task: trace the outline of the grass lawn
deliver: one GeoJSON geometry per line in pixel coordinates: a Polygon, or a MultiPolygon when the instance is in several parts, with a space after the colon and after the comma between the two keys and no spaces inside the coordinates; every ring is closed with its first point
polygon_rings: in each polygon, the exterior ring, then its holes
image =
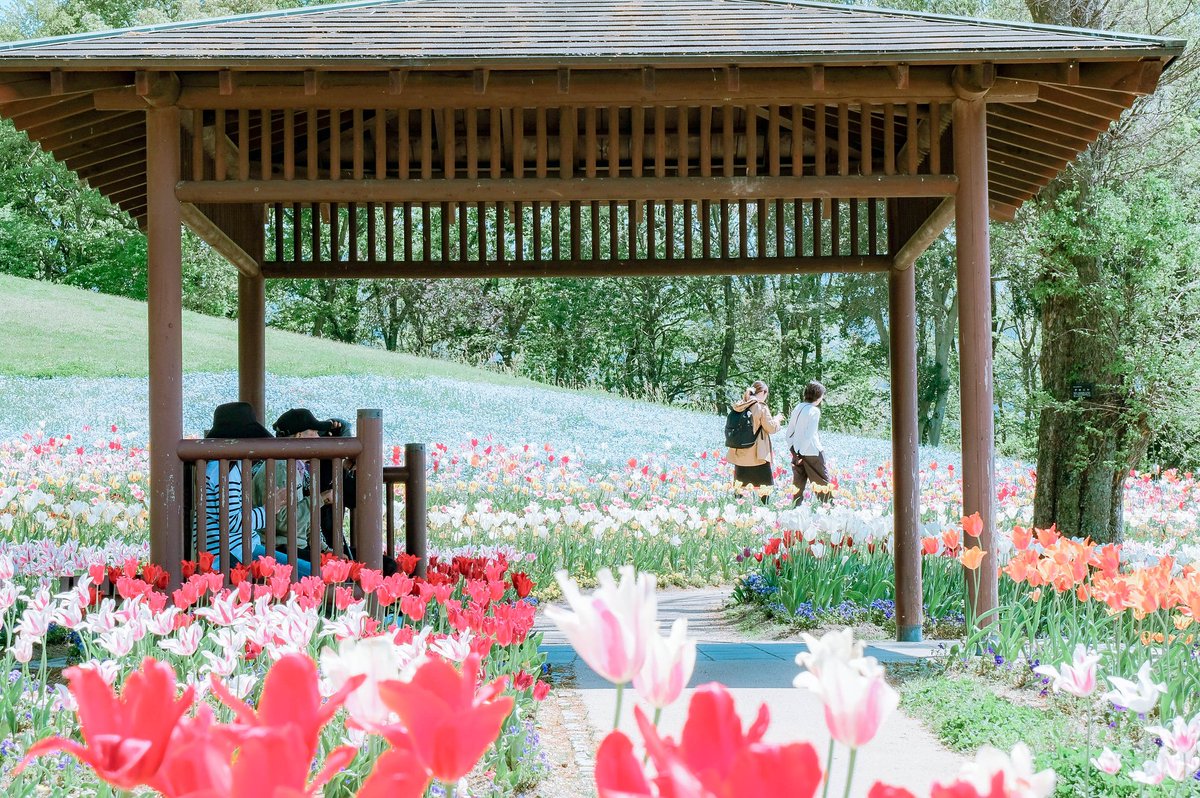
{"type": "MultiPolygon", "coordinates": [[[[144,377],[147,373],[147,328],[145,303],[40,281],[0,275],[0,290],[15,311],[0,328],[0,375],[27,377],[144,377]]],[[[366,374],[394,377],[418,377],[433,376],[510,385],[534,384],[519,378],[439,360],[423,358],[268,329],[266,344],[268,371],[283,376],[366,374]]],[[[236,321],[183,312],[184,369],[189,372],[228,372],[237,369],[237,330],[236,321]]]]}

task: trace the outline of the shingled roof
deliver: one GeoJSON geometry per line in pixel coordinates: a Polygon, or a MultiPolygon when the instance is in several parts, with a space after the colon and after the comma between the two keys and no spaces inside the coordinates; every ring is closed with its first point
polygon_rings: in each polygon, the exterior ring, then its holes
{"type": "MultiPolygon", "coordinates": [[[[989,103],[989,163],[994,203],[1009,213],[1044,187],[1137,99],[1155,88],[1161,70],[1184,51],[1184,41],[1084,30],[785,0],[419,0],[372,0],[0,44],[0,113],[116,203],[144,221],[144,83],[155,71],[172,72],[185,92],[260,85],[264,107],[279,108],[272,86],[315,86],[317,72],[345,82],[369,76],[405,80],[402,72],[470,82],[492,75],[551,76],[550,97],[560,104],[571,96],[553,88],[554,72],[658,68],[661,82],[669,69],[786,68],[874,69],[944,71],[956,64],[992,64],[997,77],[1034,88],[1037,102],[989,103]]],[[[518,101],[544,102],[525,93],[518,101]]]]}
{"type": "Polygon", "coordinates": [[[320,60],[326,65],[386,62],[391,65],[470,64],[517,61],[526,66],[539,61],[670,63],[720,60],[746,62],[762,59],[800,63],[864,63],[903,60],[910,63],[957,63],[964,59],[1016,61],[1161,56],[1165,48],[1177,54],[1183,43],[1122,34],[787,0],[484,0],[465,4],[456,0],[373,0],[14,43],[0,49],[0,64],[86,61],[95,65],[123,65],[134,59],[162,67],[282,64],[320,60]]]}

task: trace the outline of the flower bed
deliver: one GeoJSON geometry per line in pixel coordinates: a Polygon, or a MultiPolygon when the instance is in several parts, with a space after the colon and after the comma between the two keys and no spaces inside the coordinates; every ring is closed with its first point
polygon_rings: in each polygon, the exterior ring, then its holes
{"type": "MultiPolygon", "coordinates": [[[[72,794],[97,787],[95,780],[60,757],[40,758],[20,775],[12,775],[13,767],[41,737],[88,735],[88,707],[76,686],[82,685],[90,700],[135,670],[145,657],[155,656],[205,712],[224,724],[244,714],[237,701],[258,702],[260,715],[270,693],[264,677],[271,665],[296,657],[320,664],[320,682],[281,689],[283,693],[317,691],[343,699],[354,726],[318,735],[301,775],[308,776],[308,762],[337,765],[330,774],[331,790],[352,791],[362,784],[383,752],[383,744],[365,745],[370,724],[387,721],[357,690],[345,693],[345,685],[362,674],[370,681],[408,676],[421,662],[466,663],[490,681],[501,681],[495,692],[507,705],[494,743],[471,760],[483,759],[476,776],[508,792],[537,778],[540,758],[528,749],[534,701],[544,697],[549,684],[539,679],[542,660],[532,628],[535,606],[517,596],[530,588],[525,576],[503,557],[432,559],[425,580],[402,573],[388,577],[345,561],[326,560],[320,577],[308,577],[293,585],[287,567],[265,557],[232,578],[233,587],[205,561],[185,564],[186,582],[169,595],[159,587],[160,571],[130,560],[112,572],[97,562],[69,590],[56,594],[28,577],[16,576],[11,562],[0,557],[0,617],[5,631],[0,665],[9,676],[0,686],[0,785],[8,796],[30,793],[39,784],[72,794]],[[49,661],[53,626],[69,631],[71,644],[64,654],[77,661],[68,692],[49,661]],[[104,598],[94,582],[104,578],[119,598],[104,598]],[[347,760],[344,743],[362,750],[347,760]],[[71,711],[81,711],[82,728],[71,711]]],[[[146,678],[161,687],[166,677],[150,669],[146,678]]],[[[308,679],[294,670],[287,682],[308,679]]]]}

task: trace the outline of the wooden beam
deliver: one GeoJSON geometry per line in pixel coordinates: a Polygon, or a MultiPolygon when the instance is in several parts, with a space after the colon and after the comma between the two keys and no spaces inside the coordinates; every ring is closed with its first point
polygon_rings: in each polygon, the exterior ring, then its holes
{"type": "Polygon", "coordinates": [[[875,175],[867,176],[798,177],[794,176],[715,177],[569,178],[406,180],[182,181],[176,189],[180,201],[223,203],[239,202],[284,203],[330,202],[335,203],[598,201],[812,199],[817,198],[856,199],[954,195],[958,179],[951,175],[875,175]]]}
{"type": "Polygon", "coordinates": [[[91,95],[73,95],[67,98],[53,97],[45,101],[39,100],[6,105],[2,114],[11,119],[16,127],[23,130],[29,130],[51,122],[61,121],[68,118],[94,111],[95,107],[91,95]],[[10,114],[8,108],[13,108],[16,112],[10,114]]]}
{"type": "MultiPolygon", "coordinates": [[[[883,103],[951,101],[955,96],[950,67],[910,67],[907,88],[900,88],[887,67],[826,68],[824,82],[814,86],[810,68],[739,68],[735,87],[724,69],[655,69],[653,81],[647,81],[643,69],[571,70],[566,93],[558,70],[492,71],[482,90],[474,72],[410,71],[399,93],[388,71],[323,73],[315,86],[299,72],[241,72],[231,94],[222,94],[216,73],[183,73],[178,105],[183,109],[258,108],[266,107],[367,109],[402,107],[552,107],[564,104],[608,106],[617,103],[751,103],[859,102],[883,103]]],[[[1005,79],[995,81],[987,98],[989,102],[1034,102],[1037,97],[1037,83],[1005,79]]],[[[138,97],[130,90],[97,93],[96,107],[108,110],[137,108],[138,97]]]]}
{"type": "Polygon", "coordinates": [[[912,267],[916,261],[943,233],[955,220],[955,197],[946,197],[913,233],[896,253],[893,259],[893,269],[902,270],[912,267]]]}
{"type": "Polygon", "coordinates": [[[127,72],[65,72],[57,81],[52,79],[48,71],[44,73],[23,73],[15,79],[0,83],[0,103],[5,103],[49,96],[61,96],[104,89],[132,87],[134,83],[134,76],[127,72]]]}
{"type": "Polygon", "coordinates": [[[824,257],[725,259],[718,258],[676,259],[524,261],[443,261],[385,262],[381,261],[265,262],[262,266],[263,275],[270,278],[370,278],[393,279],[557,277],[583,278],[605,276],[676,276],[760,274],[878,273],[890,270],[892,261],[888,256],[824,257]]]}
{"type": "Polygon", "coordinates": [[[40,147],[47,152],[52,152],[61,159],[68,158],[78,153],[94,151],[111,145],[122,144],[144,138],[144,119],[125,120],[103,128],[104,132],[97,135],[91,128],[73,131],[62,135],[47,136],[36,139],[40,147]]]}
{"type": "Polygon", "coordinates": [[[1090,114],[1100,120],[1106,120],[1110,123],[1117,118],[1127,106],[1104,102],[1072,92],[1066,87],[1042,85],[1039,92],[1039,104],[1048,104],[1075,112],[1090,114]]]}
{"type": "Polygon", "coordinates": [[[257,260],[235,242],[211,219],[192,203],[184,202],[180,204],[181,217],[184,224],[229,262],[234,265],[241,274],[249,278],[257,278],[262,276],[257,260]]]}
{"type": "Polygon", "coordinates": [[[1092,62],[1078,63],[1078,70],[1072,70],[1070,62],[1052,63],[1003,64],[998,67],[998,74],[1015,79],[1113,92],[1143,95],[1153,92],[1161,75],[1164,64],[1161,59],[1148,59],[1143,61],[1123,62],[1092,62]]]}
{"type": "Polygon", "coordinates": [[[988,106],[989,119],[993,117],[1018,122],[1054,135],[1064,134],[1080,140],[1093,141],[1111,125],[1111,120],[1097,121],[1093,116],[1082,114],[1073,114],[1065,109],[1055,109],[1053,114],[1051,107],[1037,104],[1026,106],[998,105],[988,106]]]}
{"type": "Polygon", "coordinates": [[[1032,152],[1058,157],[1072,159],[1091,145],[1098,134],[1093,135],[1089,138],[1075,138],[1064,131],[1056,134],[1051,134],[1022,122],[1016,121],[1001,117],[988,117],[990,138],[1000,138],[1027,148],[1032,152]]]}
{"type": "MultiPolygon", "coordinates": [[[[64,146],[85,142],[91,143],[98,142],[102,137],[96,136],[96,125],[90,125],[53,136],[43,136],[37,140],[45,150],[55,151],[64,146]]],[[[134,126],[140,131],[145,132],[145,114],[107,114],[111,120],[104,122],[102,129],[104,136],[110,136],[114,133],[130,130],[134,126]]]]}

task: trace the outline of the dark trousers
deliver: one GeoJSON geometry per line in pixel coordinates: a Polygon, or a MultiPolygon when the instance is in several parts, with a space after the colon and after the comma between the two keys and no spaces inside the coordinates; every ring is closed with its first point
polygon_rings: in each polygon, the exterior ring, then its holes
{"type": "Polygon", "coordinates": [[[814,486],[814,494],[821,503],[832,503],[832,494],[827,490],[815,490],[819,487],[828,487],[830,483],[830,477],[823,453],[816,455],[801,455],[791,449],[791,455],[793,470],[793,482],[797,490],[793,505],[798,506],[802,503],[806,486],[811,482],[814,486]]]}

